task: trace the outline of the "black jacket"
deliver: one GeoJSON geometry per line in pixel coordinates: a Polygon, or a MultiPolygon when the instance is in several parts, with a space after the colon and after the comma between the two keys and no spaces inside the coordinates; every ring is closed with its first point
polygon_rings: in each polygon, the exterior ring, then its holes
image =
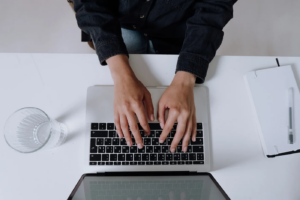
{"type": "Polygon", "coordinates": [[[233,5],[237,0],[74,0],[74,7],[76,14],[78,25],[83,31],[90,35],[94,43],[101,65],[106,65],[106,59],[118,54],[128,54],[127,50],[122,38],[121,31],[121,27],[127,29],[142,31],[152,42],[156,53],[163,54],[179,54],[176,71],[184,71],[189,72],[197,76],[196,83],[202,83],[205,78],[209,64],[214,57],[223,39],[223,33],[222,29],[233,16],[233,5]]]}

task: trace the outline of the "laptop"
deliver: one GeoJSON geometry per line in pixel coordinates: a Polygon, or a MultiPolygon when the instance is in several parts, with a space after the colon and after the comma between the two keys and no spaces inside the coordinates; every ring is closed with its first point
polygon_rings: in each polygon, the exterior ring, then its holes
{"type": "MultiPolygon", "coordinates": [[[[170,145],[176,132],[176,124],[166,140],[163,144],[159,144],[159,137],[162,131],[157,119],[153,122],[148,121],[151,131],[150,137],[145,136],[139,125],[144,144],[144,149],[138,149],[136,144],[130,147],[128,147],[124,138],[120,139],[116,132],[114,124],[114,114],[113,110],[114,94],[114,86],[93,86],[88,88],[87,94],[86,117],[86,129],[87,131],[85,141],[86,150],[85,157],[85,163],[86,171],[92,172],[131,171],[184,171],[209,172],[211,167],[210,160],[210,147],[208,90],[205,86],[194,87],[194,94],[196,110],[197,126],[197,133],[196,142],[190,141],[187,153],[181,151],[182,147],[180,142],[175,153],[170,153],[170,145]]],[[[166,87],[147,87],[151,95],[154,107],[154,113],[157,114],[157,106],[160,98],[166,89],[166,87]]]]}
{"type": "Polygon", "coordinates": [[[211,174],[207,173],[187,172],[111,172],[105,172],[107,173],[87,174],[83,175],[75,187],[68,199],[69,200],[226,200],[230,199],[228,196],[216,181],[211,174]]]}

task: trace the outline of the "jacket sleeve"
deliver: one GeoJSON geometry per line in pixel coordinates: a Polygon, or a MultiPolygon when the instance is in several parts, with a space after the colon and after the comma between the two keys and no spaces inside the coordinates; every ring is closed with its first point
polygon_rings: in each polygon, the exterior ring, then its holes
{"type": "Polygon", "coordinates": [[[188,19],[186,23],[186,32],[184,41],[178,60],[177,64],[176,71],[184,71],[189,72],[197,76],[196,83],[203,83],[205,79],[209,64],[214,57],[218,48],[221,44],[223,39],[223,28],[233,16],[233,5],[237,0],[197,0],[194,5],[194,12],[193,16],[188,19]]]}
{"type": "Polygon", "coordinates": [[[124,54],[128,56],[128,53],[122,37],[120,23],[118,19],[118,7],[119,5],[118,0],[74,0],[74,8],[76,15],[77,22],[80,29],[91,36],[93,42],[98,56],[100,61],[101,65],[106,65],[106,59],[119,54],[124,54]]]}

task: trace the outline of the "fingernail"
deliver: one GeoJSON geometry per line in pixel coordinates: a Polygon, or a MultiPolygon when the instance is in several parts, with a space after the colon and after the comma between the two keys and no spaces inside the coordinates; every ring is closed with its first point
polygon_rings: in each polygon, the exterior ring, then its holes
{"type": "Polygon", "coordinates": [[[184,147],[183,150],[183,152],[186,152],[187,151],[187,147],[184,147]]]}
{"type": "Polygon", "coordinates": [[[140,143],[137,145],[139,149],[142,149],[143,148],[143,144],[140,143]]]}
{"type": "Polygon", "coordinates": [[[170,150],[173,154],[175,152],[175,148],[171,148],[170,150]]]}
{"type": "Polygon", "coordinates": [[[165,128],[164,127],[163,123],[160,123],[160,124],[161,129],[165,128]]]}
{"type": "Polygon", "coordinates": [[[196,140],[195,136],[194,138],[193,136],[192,141],[195,142],[196,140]]]}
{"type": "Polygon", "coordinates": [[[163,143],[165,141],[163,140],[159,140],[159,143],[163,143]]]}
{"type": "Polygon", "coordinates": [[[131,142],[129,140],[127,143],[128,146],[131,146],[131,142]]]}
{"type": "Polygon", "coordinates": [[[154,121],[154,114],[151,114],[150,119],[152,121],[154,121]]]}

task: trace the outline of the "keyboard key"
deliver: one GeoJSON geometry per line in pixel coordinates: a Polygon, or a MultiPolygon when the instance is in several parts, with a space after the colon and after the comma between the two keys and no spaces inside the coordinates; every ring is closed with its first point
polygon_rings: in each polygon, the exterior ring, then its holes
{"type": "Polygon", "coordinates": [[[109,131],[109,137],[117,137],[117,135],[116,131],[109,131]]]}
{"type": "Polygon", "coordinates": [[[146,162],[146,165],[153,165],[153,162],[146,162]]]}
{"type": "Polygon", "coordinates": [[[98,146],[101,145],[105,144],[104,143],[104,139],[102,138],[97,138],[96,142],[98,146]]]}
{"type": "Polygon", "coordinates": [[[93,165],[97,165],[97,162],[91,162],[88,164],[93,165]]]}
{"type": "Polygon", "coordinates": [[[178,165],[184,165],[185,164],[184,161],[178,161],[178,165]]]}
{"type": "Polygon", "coordinates": [[[102,161],[109,161],[109,154],[102,154],[102,161]]]}
{"type": "Polygon", "coordinates": [[[104,138],[108,136],[108,131],[91,131],[91,137],[104,137],[104,138]]]}
{"type": "Polygon", "coordinates": [[[106,162],[106,165],[113,165],[113,162],[106,162]]]}
{"type": "Polygon", "coordinates": [[[98,149],[98,153],[105,153],[105,147],[103,146],[99,146],[98,149]]]}
{"type": "Polygon", "coordinates": [[[137,146],[131,146],[130,149],[130,153],[137,153],[137,146]]]}
{"type": "Polygon", "coordinates": [[[110,130],[114,130],[115,126],[114,128],[114,123],[107,123],[107,129],[110,130]]]}
{"type": "Polygon", "coordinates": [[[113,153],[113,147],[111,146],[106,146],[106,153],[113,153]]]}
{"type": "Polygon", "coordinates": [[[90,154],[90,161],[101,161],[101,154],[90,154]]]}
{"type": "Polygon", "coordinates": [[[105,138],[105,145],[111,145],[111,138],[105,138]]]}
{"type": "Polygon", "coordinates": [[[173,158],[174,156],[174,160],[180,160],[180,154],[174,154],[173,158]]]}
{"type": "Polygon", "coordinates": [[[171,131],[169,135],[169,137],[173,138],[175,136],[176,132],[177,131],[171,131]]]}
{"type": "Polygon", "coordinates": [[[159,138],[152,138],[152,145],[159,145],[159,138]]]}
{"type": "Polygon", "coordinates": [[[191,141],[191,145],[203,145],[203,138],[196,138],[196,141],[195,142],[191,141]]]}
{"type": "Polygon", "coordinates": [[[154,146],[154,153],[161,153],[161,146],[154,146]]]}
{"type": "Polygon", "coordinates": [[[169,147],[167,146],[162,146],[162,153],[168,153],[169,151],[169,147]]]}
{"type": "Polygon", "coordinates": [[[153,146],[146,146],[146,153],[153,153],[153,146]]]}
{"type": "Polygon", "coordinates": [[[150,135],[147,137],[155,137],[155,131],[150,131],[150,135]]]}
{"type": "Polygon", "coordinates": [[[167,145],[171,145],[173,138],[168,138],[166,139],[167,141],[167,145]]]}
{"type": "Polygon", "coordinates": [[[162,132],[163,131],[155,131],[155,137],[159,138],[162,132]]]}
{"type": "Polygon", "coordinates": [[[137,165],[137,162],[130,162],[130,165],[137,165]]]}
{"type": "Polygon", "coordinates": [[[112,145],[119,145],[119,138],[113,138],[112,141],[112,145]]]}
{"type": "Polygon", "coordinates": [[[196,160],[196,154],[192,153],[190,153],[189,156],[189,160],[196,160]]]}
{"type": "Polygon", "coordinates": [[[114,153],[121,153],[121,146],[114,146],[114,153]]]}
{"type": "Polygon", "coordinates": [[[197,160],[204,160],[204,154],[202,153],[199,154],[198,152],[197,156],[197,160]]]}
{"type": "Polygon", "coordinates": [[[182,145],[182,140],[180,140],[178,144],[178,145],[182,145]]]}
{"type": "Polygon", "coordinates": [[[125,154],[118,154],[118,161],[125,161],[125,154]]]}
{"type": "Polygon", "coordinates": [[[99,129],[102,130],[106,130],[106,123],[100,123],[99,125],[99,129]]]}
{"type": "Polygon", "coordinates": [[[121,165],[121,162],[114,162],[114,165],[121,165]]]}
{"type": "Polygon", "coordinates": [[[191,161],[186,161],[186,163],[184,164],[188,165],[192,165],[194,163],[191,161]]]}
{"type": "Polygon", "coordinates": [[[91,148],[90,146],[90,153],[97,153],[97,147],[96,146],[92,146],[91,148]]]}
{"type": "Polygon", "coordinates": [[[162,130],[159,123],[149,123],[150,130],[162,130]]]}
{"type": "Polygon", "coordinates": [[[173,154],[166,154],[166,161],[172,161],[173,159],[173,154]]]}
{"type": "Polygon", "coordinates": [[[138,162],[138,165],[145,165],[145,162],[138,162]]]}
{"type": "Polygon", "coordinates": [[[127,143],[125,139],[126,138],[121,138],[120,141],[120,145],[127,145],[127,143]]]}
{"type": "Polygon", "coordinates": [[[145,147],[144,145],[142,149],[138,149],[138,153],[145,153],[145,147]]]}
{"type": "Polygon", "coordinates": [[[203,146],[193,146],[193,152],[203,152],[203,146]]]}
{"type": "Polygon", "coordinates": [[[167,154],[158,154],[158,161],[165,161],[165,157],[167,157],[165,155],[167,154]]]}
{"type": "Polygon", "coordinates": [[[110,154],[110,161],[117,161],[117,154],[110,154]]]}
{"type": "Polygon", "coordinates": [[[188,154],[187,153],[183,153],[182,155],[181,153],[181,160],[188,160],[188,154]]]}
{"type": "Polygon", "coordinates": [[[122,165],[129,165],[129,162],[122,162],[122,165]]]}
{"type": "Polygon", "coordinates": [[[182,153],[182,146],[177,146],[176,151],[180,153],[181,151],[182,153]]]}
{"type": "Polygon", "coordinates": [[[167,140],[166,140],[162,143],[159,144],[161,145],[167,145],[167,140]]]}
{"type": "Polygon", "coordinates": [[[161,165],[161,162],[154,162],[154,165],[161,165]]]}
{"type": "Polygon", "coordinates": [[[193,152],[192,149],[192,148],[193,147],[189,146],[188,145],[187,152],[193,152]]]}
{"type": "Polygon", "coordinates": [[[98,123],[92,123],[91,125],[91,129],[94,130],[98,130],[98,126],[99,128],[98,123]]]}
{"type": "Polygon", "coordinates": [[[142,161],[149,161],[149,154],[142,154],[142,161]]]}
{"type": "Polygon", "coordinates": [[[134,154],[134,161],[141,161],[141,154],[134,154]]]}
{"type": "Polygon", "coordinates": [[[144,138],[144,145],[151,145],[151,139],[149,138],[144,138]]]}
{"type": "Polygon", "coordinates": [[[197,130],[202,129],[202,123],[197,123],[197,130]]]}
{"type": "Polygon", "coordinates": [[[170,165],[177,165],[177,161],[172,161],[171,160],[170,165]]]}
{"type": "Polygon", "coordinates": [[[169,165],[169,162],[164,161],[163,160],[162,165],[169,165]]]}
{"type": "Polygon", "coordinates": [[[138,123],[138,127],[141,132],[143,129],[141,125],[139,124],[141,123],[138,123]]]}
{"type": "Polygon", "coordinates": [[[132,138],[132,145],[135,145],[136,144],[135,139],[136,138],[132,138]]]}
{"type": "Polygon", "coordinates": [[[203,132],[198,130],[197,132],[196,130],[197,135],[196,133],[196,137],[203,137],[203,132]]]}
{"type": "Polygon", "coordinates": [[[150,161],[157,161],[157,154],[150,154],[150,161]]]}
{"type": "Polygon", "coordinates": [[[193,161],[193,164],[199,164],[203,165],[204,163],[204,161],[193,161]]]}
{"type": "Polygon", "coordinates": [[[122,153],[129,153],[129,147],[127,146],[122,146],[122,153]]]}
{"type": "Polygon", "coordinates": [[[105,165],[105,162],[98,162],[98,165],[105,165]]]}
{"type": "Polygon", "coordinates": [[[177,124],[176,122],[173,126],[172,130],[176,130],[177,128],[177,124]]]}
{"type": "Polygon", "coordinates": [[[133,154],[126,154],[126,161],[133,161],[133,154]]]}

